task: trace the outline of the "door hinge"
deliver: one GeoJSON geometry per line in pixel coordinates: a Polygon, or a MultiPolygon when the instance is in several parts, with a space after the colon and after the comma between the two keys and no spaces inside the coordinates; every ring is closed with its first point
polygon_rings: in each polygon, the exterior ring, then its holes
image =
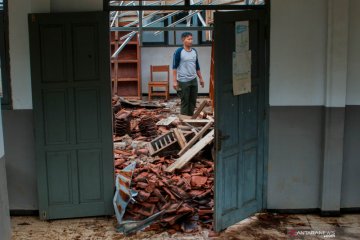
{"type": "Polygon", "coordinates": [[[44,221],[45,220],[47,219],[47,212],[46,211],[42,211],[41,217],[44,221]]]}
{"type": "Polygon", "coordinates": [[[221,136],[221,131],[218,129],[216,129],[215,138],[215,151],[217,152],[221,150],[221,140],[219,138],[219,133],[221,136]]]}

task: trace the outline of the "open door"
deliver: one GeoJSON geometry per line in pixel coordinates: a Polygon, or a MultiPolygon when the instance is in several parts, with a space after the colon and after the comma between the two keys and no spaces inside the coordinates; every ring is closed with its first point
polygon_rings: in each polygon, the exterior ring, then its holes
{"type": "Polygon", "coordinates": [[[44,219],[53,219],[113,214],[112,200],[114,188],[113,162],[112,124],[109,53],[108,13],[67,13],[45,14],[29,14],[29,21],[33,104],[35,125],[35,140],[38,182],[38,197],[40,217],[44,219]]]}
{"type": "Polygon", "coordinates": [[[220,231],[237,222],[263,209],[264,167],[264,137],[265,115],[266,67],[265,42],[265,10],[250,10],[248,11],[224,12],[216,12],[214,30],[215,52],[215,109],[216,149],[215,180],[215,230],[220,231]],[[236,21],[249,21],[249,47],[251,51],[251,92],[240,95],[233,95],[232,58],[235,48],[235,25],[236,21]]]}

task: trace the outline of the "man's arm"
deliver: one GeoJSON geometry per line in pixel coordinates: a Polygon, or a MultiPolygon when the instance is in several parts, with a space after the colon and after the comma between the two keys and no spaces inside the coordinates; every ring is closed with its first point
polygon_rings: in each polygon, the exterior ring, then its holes
{"type": "Polygon", "coordinates": [[[177,70],[175,69],[173,69],[173,87],[176,91],[178,87],[177,78],[177,70]]]}
{"type": "Polygon", "coordinates": [[[173,87],[176,91],[178,87],[177,78],[177,69],[180,63],[181,57],[181,48],[178,48],[175,52],[173,56],[173,67],[172,65],[173,71],[173,87]]]}
{"type": "Polygon", "coordinates": [[[204,88],[204,81],[202,77],[202,75],[200,70],[201,69],[197,70],[197,76],[199,77],[199,81],[202,88],[204,88]]]}
{"type": "Polygon", "coordinates": [[[201,74],[200,67],[198,59],[198,54],[196,50],[194,49],[196,53],[196,68],[197,76],[199,77],[199,81],[202,88],[204,88],[204,82],[201,74]]]}

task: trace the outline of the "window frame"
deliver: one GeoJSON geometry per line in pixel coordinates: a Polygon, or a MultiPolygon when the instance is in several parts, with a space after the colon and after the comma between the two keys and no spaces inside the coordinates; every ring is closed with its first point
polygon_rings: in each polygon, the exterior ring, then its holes
{"type": "MultiPolygon", "coordinates": [[[[246,0],[245,4],[241,5],[235,5],[230,3],[226,4],[217,4],[211,5],[207,4],[199,5],[191,5],[189,0],[184,0],[184,4],[180,5],[142,5],[114,6],[110,6],[110,0],[103,0],[103,10],[108,12],[113,11],[131,11],[162,10],[217,10],[247,10],[266,9],[269,4],[269,0],[264,0],[264,4],[259,5],[257,4],[252,4],[247,0],[246,0]]],[[[134,0],[139,1],[141,0],[134,0]]]]}
{"type": "MultiPolygon", "coordinates": [[[[249,0],[245,0],[245,4],[243,5],[222,4],[214,5],[205,4],[201,5],[194,5],[190,4],[190,0],[184,0],[184,5],[144,5],[140,4],[136,5],[128,5],[110,6],[110,0],[103,0],[103,11],[109,12],[114,11],[142,11],[171,10],[173,11],[180,10],[184,11],[195,10],[247,10],[268,9],[270,4],[270,0],[264,0],[264,4],[259,5],[257,4],[251,4],[249,0]]],[[[165,43],[159,42],[142,44],[144,43],[142,40],[141,47],[167,47],[172,46],[176,47],[176,39],[174,39],[174,44],[169,44],[169,33],[167,38],[165,37],[165,43]]],[[[194,46],[211,46],[211,42],[204,42],[202,38],[202,34],[201,32],[206,30],[197,30],[198,40],[198,44],[194,44],[194,46]]],[[[172,30],[165,30],[165,35],[168,31],[177,32],[172,30]]],[[[141,32],[146,30],[143,29],[138,31],[141,32]]],[[[131,29],[132,31],[136,31],[136,29],[131,29]]],[[[198,21],[198,26],[200,26],[198,21]]],[[[141,0],[134,0],[139,1],[141,0]]]]}
{"type": "MultiPolygon", "coordinates": [[[[147,47],[164,46],[169,46],[169,33],[168,31],[164,31],[164,41],[154,42],[148,42],[144,41],[144,37],[142,37],[142,41],[141,46],[143,47],[147,47]]],[[[168,23],[168,19],[165,19],[164,21],[164,25],[167,25],[168,23]]]]}

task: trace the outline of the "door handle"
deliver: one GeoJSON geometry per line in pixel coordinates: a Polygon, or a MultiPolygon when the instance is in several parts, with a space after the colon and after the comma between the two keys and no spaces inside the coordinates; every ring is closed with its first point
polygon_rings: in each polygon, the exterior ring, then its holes
{"type": "Polygon", "coordinates": [[[222,142],[222,141],[226,140],[230,138],[230,135],[223,135],[221,130],[217,130],[216,146],[216,150],[219,151],[221,150],[222,142]]]}
{"type": "Polygon", "coordinates": [[[228,135],[223,135],[219,136],[219,139],[222,140],[226,140],[230,138],[230,136],[228,135]]]}

